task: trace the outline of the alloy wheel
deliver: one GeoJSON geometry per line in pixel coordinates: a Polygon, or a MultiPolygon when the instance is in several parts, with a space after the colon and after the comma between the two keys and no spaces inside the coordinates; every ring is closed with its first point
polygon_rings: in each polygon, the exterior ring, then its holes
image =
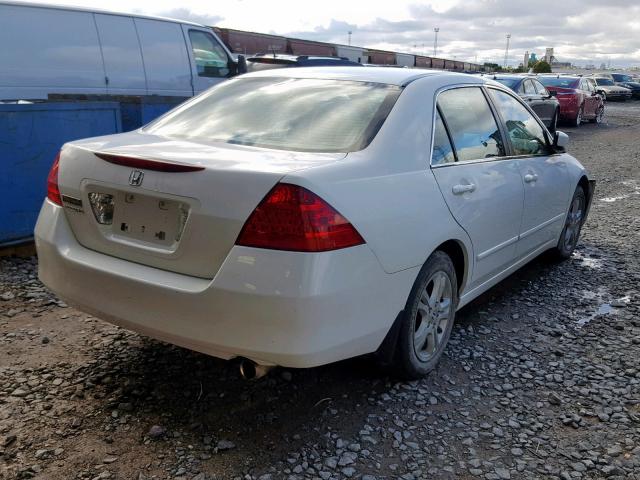
{"type": "Polygon", "coordinates": [[[578,111],[575,122],[575,126],[580,126],[582,122],[583,112],[583,107],[581,106],[578,111]]]}
{"type": "Polygon", "coordinates": [[[584,208],[584,196],[580,195],[581,196],[575,196],[572,202],[567,218],[565,226],[565,231],[563,241],[563,246],[566,251],[571,251],[577,242],[582,224],[584,208]]]}
{"type": "Polygon", "coordinates": [[[453,297],[453,288],[449,277],[444,271],[436,271],[428,280],[420,298],[416,314],[413,337],[413,344],[416,355],[423,362],[429,361],[435,355],[442,344],[447,331],[448,324],[452,319],[451,313],[453,297]]]}

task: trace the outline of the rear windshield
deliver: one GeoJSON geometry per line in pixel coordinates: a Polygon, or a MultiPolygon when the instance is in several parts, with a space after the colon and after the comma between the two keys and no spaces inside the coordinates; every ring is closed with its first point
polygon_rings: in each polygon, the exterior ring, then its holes
{"type": "Polygon", "coordinates": [[[613,77],[615,81],[620,82],[633,82],[633,78],[629,75],[623,74],[612,74],[612,78],[613,77]]]}
{"type": "Polygon", "coordinates": [[[567,78],[559,77],[561,78],[553,77],[538,77],[538,80],[545,86],[557,87],[566,88],[574,88],[577,86],[578,80],[574,78],[567,78]]]}
{"type": "Polygon", "coordinates": [[[350,152],[363,149],[370,143],[388,115],[401,91],[400,87],[373,83],[320,79],[264,78],[240,78],[227,81],[213,88],[206,93],[146,127],[145,132],[171,137],[190,139],[205,139],[210,141],[262,147],[283,150],[325,152],[350,152]]]}
{"type": "Polygon", "coordinates": [[[516,87],[521,80],[522,79],[501,78],[496,78],[495,80],[500,83],[513,90],[515,90],[516,87]]]}

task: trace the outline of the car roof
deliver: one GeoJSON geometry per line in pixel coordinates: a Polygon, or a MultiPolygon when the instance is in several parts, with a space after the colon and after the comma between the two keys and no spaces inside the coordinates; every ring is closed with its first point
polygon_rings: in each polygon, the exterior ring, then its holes
{"type": "Polygon", "coordinates": [[[340,80],[379,83],[401,86],[406,85],[419,78],[430,77],[451,77],[452,81],[456,79],[461,82],[481,84],[486,83],[486,79],[478,76],[444,71],[420,69],[388,68],[344,66],[327,66],[323,67],[304,67],[292,69],[273,69],[245,74],[241,77],[269,77],[306,78],[340,80]]]}
{"type": "Polygon", "coordinates": [[[530,78],[530,77],[524,74],[494,74],[490,75],[485,75],[490,77],[493,79],[516,79],[523,80],[526,78],[530,78]]]}

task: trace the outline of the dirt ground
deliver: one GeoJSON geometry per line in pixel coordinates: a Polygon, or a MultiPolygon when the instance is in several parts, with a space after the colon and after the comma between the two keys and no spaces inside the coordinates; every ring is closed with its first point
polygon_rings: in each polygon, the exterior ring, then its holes
{"type": "Polygon", "coordinates": [[[539,258],[461,310],[442,364],[428,378],[417,382],[399,382],[366,357],[308,370],[277,369],[255,383],[240,379],[236,365],[136,335],[66,306],[36,280],[37,258],[0,258],[0,479],[254,479],[353,478],[366,480],[399,478],[562,479],[640,478],[640,119],[640,102],[608,103],[606,124],[563,129],[571,136],[570,152],[588,167],[599,184],[579,248],[571,260],[558,265],[539,258]]]}

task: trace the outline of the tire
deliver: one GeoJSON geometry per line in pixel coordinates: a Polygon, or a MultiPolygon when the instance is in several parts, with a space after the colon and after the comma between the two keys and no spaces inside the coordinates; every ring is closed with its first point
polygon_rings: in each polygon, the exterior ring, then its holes
{"type": "Polygon", "coordinates": [[[601,105],[596,112],[596,116],[591,120],[592,123],[601,124],[604,118],[605,110],[605,109],[604,105],[601,105]]]}
{"type": "Polygon", "coordinates": [[[607,100],[606,93],[604,91],[601,91],[597,93],[602,97],[603,101],[603,102],[607,100]]]}
{"type": "Polygon", "coordinates": [[[557,129],[558,119],[559,115],[559,111],[560,110],[556,109],[550,123],[549,130],[551,133],[555,133],[557,129]]]}
{"type": "Polygon", "coordinates": [[[581,125],[583,117],[583,111],[584,107],[582,104],[579,109],[575,119],[574,118],[573,126],[578,127],[581,125]]]}
{"type": "Polygon", "coordinates": [[[449,256],[443,252],[437,250],[426,261],[415,282],[402,315],[394,359],[394,367],[401,376],[408,379],[420,379],[434,369],[443,353],[453,327],[458,301],[458,292],[455,268],[449,256]]]}
{"type": "Polygon", "coordinates": [[[555,259],[561,261],[570,258],[578,242],[582,226],[584,221],[586,208],[586,195],[582,187],[578,186],[575,191],[571,201],[563,229],[557,244],[552,250],[552,254],[555,259]]]}

